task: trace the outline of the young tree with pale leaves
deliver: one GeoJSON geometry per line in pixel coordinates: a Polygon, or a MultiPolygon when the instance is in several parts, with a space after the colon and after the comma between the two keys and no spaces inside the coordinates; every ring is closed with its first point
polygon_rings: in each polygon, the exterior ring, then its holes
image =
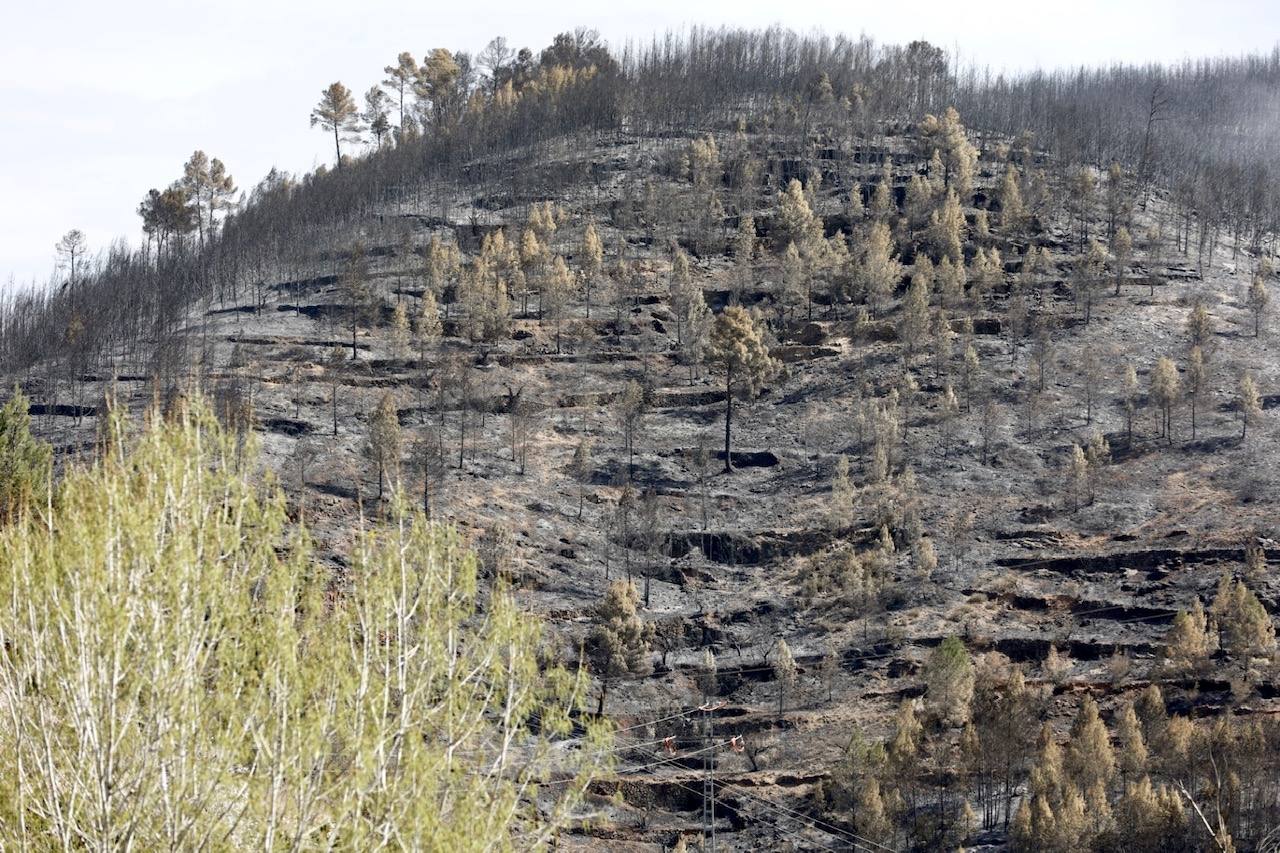
{"type": "Polygon", "coordinates": [[[114,849],[129,839],[139,849],[377,848],[391,838],[411,850],[543,849],[579,814],[592,776],[611,753],[605,727],[587,718],[584,680],[545,658],[544,629],[501,588],[480,595],[475,562],[456,533],[407,512],[353,545],[340,595],[332,595],[332,574],[306,536],[290,533],[285,496],[250,463],[233,464],[238,442],[201,403],[188,403],[148,419],[146,431],[134,441],[119,417],[110,426],[112,453],[93,463],[71,466],[59,484],[47,523],[11,525],[0,531],[0,637],[22,637],[21,650],[7,641],[0,665],[0,847],[114,849]],[[576,749],[553,757],[553,743],[572,735],[576,749]],[[532,797],[526,793],[553,774],[558,782],[532,797]]]}

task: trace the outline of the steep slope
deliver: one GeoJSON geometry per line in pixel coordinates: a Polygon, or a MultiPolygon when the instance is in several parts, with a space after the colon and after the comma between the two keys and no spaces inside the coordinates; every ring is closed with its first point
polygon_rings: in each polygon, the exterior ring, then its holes
{"type": "MultiPolygon", "coordinates": [[[[982,235],[975,201],[995,217],[1005,158],[992,146],[980,161],[975,192],[964,204],[971,292],[930,296],[925,338],[906,351],[911,265],[874,312],[855,314],[863,298],[787,303],[779,200],[792,176],[805,178],[826,237],[849,236],[855,256],[866,244],[870,220],[851,219],[851,192],[870,204],[889,153],[896,164],[891,221],[909,207],[907,180],[923,163],[915,133],[849,149],[836,142],[814,154],[760,128],[715,132],[720,150],[751,156],[764,177],[737,213],[702,229],[707,185],[689,180],[696,138],[628,135],[565,138],[518,194],[485,182],[435,189],[422,207],[388,204],[316,250],[307,278],[269,283],[261,304],[221,302],[188,317],[183,336],[199,356],[189,378],[219,398],[228,412],[248,411],[267,467],[283,481],[342,583],[344,553],[361,525],[378,524],[377,472],[366,453],[373,412],[390,393],[404,433],[402,479],[409,500],[421,500],[422,474],[412,461],[428,448],[434,514],[474,538],[490,573],[511,576],[527,606],[550,616],[566,660],[577,656],[609,579],[635,576],[646,603],[641,616],[655,627],[652,673],[611,680],[604,708],[622,729],[617,780],[599,782],[598,819],[573,844],[591,849],[661,849],[702,830],[703,758],[714,745],[719,841],[727,849],[792,844],[797,850],[867,842],[864,826],[832,803],[828,775],[841,772],[853,734],[875,739],[892,733],[894,708],[926,693],[922,670],[946,637],[960,636],[973,656],[993,651],[1026,666],[1032,684],[1044,685],[1043,719],[1064,731],[1081,693],[1095,695],[1107,715],[1155,678],[1155,655],[1174,613],[1209,598],[1223,568],[1242,562],[1245,543],[1273,535],[1276,429],[1268,413],[1241,438],[1234,389],[1245,369],[1265,392],[1278,386],[1271,333],[1256,335],[1247,301],[1252,263],[1238,251],[1199,272],[1165,237],[1141,241],[1115,295],[1107,281],[1086,281],[1071,218],[1046,202],[1034,225],[982,235]],[[414,317],[422,299],[424,248],[436,236],[474,262],[486,234],[507,227],[513,240],[527,225],[532,204],[550,199],[563,210],[547,248],[580,269],[583,231],[593,221],[606,249],[613,299],[601,299],[588,318],[580,289],[558,328],[514,293],[510,324],[495,342],[461,337],[461,272],[438,295],[448,309],[442,338],[422,356],[396,350],[393,306],[414,317]],[[692,279],[714,312],[732,300],[759,310],[783,369],[734,409],[734,472],[723,473],[724,379],[685,361],[669,289],[676,243],[692,253],[692,279]],[[1164,440],[1146,396],[1157,357],[1185,365],[1188,314],[1205,305],[1215,327],[1203,345],[1209,368],[1191,439],[1184,392],[1179,394],[1171,441],[1164,440]],[[344,282],[351,244],[362,238],[378,303],[372,322],[358,321],[353,350],[344,282]],[[1070,485],[1067,472],[1073,447],[1106,437],[1111,452],[1070,485]],[[629,381],[643,388],[644,408],[626,453],[620,401],[629,381]],[[758,258],[745,263],[727,239],[751,213],[763,242],[758,258]],[[1132,363],[1140,383],[1132,436],[1126,428],[1122,366],[1132,363]],[[973,257],[996,247],[1004,260],[982,293],[974,281],[973,257]],[[1047,267],[1022,276],[1023,251],[1030,239],[1048,251],[1047,267]],[[851,495],[844,504],[831,482],[843,456],[849,463],[851,495]],[[777,667],[779,639],[797,662],[794,683],[777,667]],[[703,653],[710,650],[717,665],[714,689],[706,689],[703,653]],[[589,439],[589,466],[575,477],[574,451],[589,439]],[[978,372],[966,381],[965,352],[972,345],[978,372]],[[709,739],[699,728],[708,706],[716,727],[709,739]]],[[[1273,689],[1208,679],[1165,681],[1184,709],[1269,715],[1277,710],[1273,689]]],[[[94,419],[57,411],[40,426],[63,454],[92,444],[94,419]]],[[[155,394],[172,391],[140,376],[115,378],[119,401],[140,411],[155,394]]],[[[1140,200],[1131,231],[1144,235],[1169,211],[1159,196],[1140,200]]],[[[895,229],[897,251],[904,262],[924,251],[927,227],[895,229]]],[[[1274,583],[1266,572],[1250,582],[1268,608],[1275,605],[1274,583]]],[[[1006,836],[998,821],[969,837],[999,843],[1006,836]]],[[[959,728],[938,726],[937,744],[955,744],[959,728]]],[[[727,167],[714,173],[713,188],[733,192],[727,167]]],[[[949,763],[922,758],[921,781],[949,763]]]]}

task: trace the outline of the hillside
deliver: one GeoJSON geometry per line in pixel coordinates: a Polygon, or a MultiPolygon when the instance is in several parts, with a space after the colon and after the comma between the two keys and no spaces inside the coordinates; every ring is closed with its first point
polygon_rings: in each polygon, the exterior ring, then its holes
{"type": "Polygon", "coordinates": [[[113,351],[78,370],[45,360],[18,372],[39,432],[64,460],[93,448],[105,393],[134,413],[196,389],[210,396],[228,425],[251,432],[341,590],[357,534],[389,517],[380,474],[475,545],[486,582],[509,578],[522,605],[552,622],[559,662],[587,661],[602,712],[618,726],[615,771],[592,784],[591,821],[561,834],[562,849],[664,850],[705,836],[704,785],[714,762],[717,849],[1216,849],[1193,805],[1217,812],[1239,849],[1264,849],[1277,817],[1274,662],[1276,458],[1280,370],[1265,292],[1274,285],[1270,238],[1190,212],[1168,187],[1126,164],[1070,163],[1065,153],[942,112],[846,135],[838,115],[811,116],[779,105],[664,127],[575,130],[461,160],[460,174],[351,209],[322,228],[285,223],[289,252],[229,287],[206,291],[143,348],[113,351]],[[747,323],[772,361],[753,383],[727,384],[716,342],[730,316],[747,323]],[[618,608],[617,579],[635,579],[640,640],[621,657],[600,652],[603,603],[618,608]],[[725,469],[726,403],[732,408],[731,471],[725,469]],[[593,267],[588,227],[603,251],[593,267]]]}

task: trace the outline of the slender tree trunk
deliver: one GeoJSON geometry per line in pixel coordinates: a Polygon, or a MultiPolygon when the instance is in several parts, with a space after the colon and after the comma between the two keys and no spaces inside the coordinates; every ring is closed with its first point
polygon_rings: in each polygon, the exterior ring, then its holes
{"type": "Polygon", "coordinates": [[[731,456],[731,427],[732,405],[732,368],[730,365],[726,372],[726,406],[725,429],[725,473],[732,473],[731,456]]]}

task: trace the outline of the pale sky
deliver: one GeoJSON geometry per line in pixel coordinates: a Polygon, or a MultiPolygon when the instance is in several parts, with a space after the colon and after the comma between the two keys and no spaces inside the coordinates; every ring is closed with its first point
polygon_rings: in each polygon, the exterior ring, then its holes
{"type": "Polygon", "coordinates": [[[96,251],[121,236],[136,244],[141,231],[135,207],[149,188],[168,186],[196,147],[224,160],[240,188],[248,190],[273,166],[298,174],[332,158],[328,137],[308,125],[308,115],[322,88],[337,78],[359,95],[382,78],[381,69],[405,49],[421,58],[433,46],[478,51],[492,36],[505,35],[512,46],[540,49],[558,32],[581,26],[595,27],[613,45],[696,24],[762,27],[777,23],[795,29],[869,35],[882,44],[924,38],[970,61],[1008,69],[1158,60],[1269,50],[1280,35],[1280,4],[1273,0],[1075,0],[1065,3],[995,0],[974,3],[792,0],[768,3],[676,0],[464,3],[312,0],[290,3],[267,0],[53,0],[44,3],[15,1],[6,10],[0,51],[0,236],[0,285],[46,279],[53,267],[53,245],[67,229],[80,227],[96,251]]]}

